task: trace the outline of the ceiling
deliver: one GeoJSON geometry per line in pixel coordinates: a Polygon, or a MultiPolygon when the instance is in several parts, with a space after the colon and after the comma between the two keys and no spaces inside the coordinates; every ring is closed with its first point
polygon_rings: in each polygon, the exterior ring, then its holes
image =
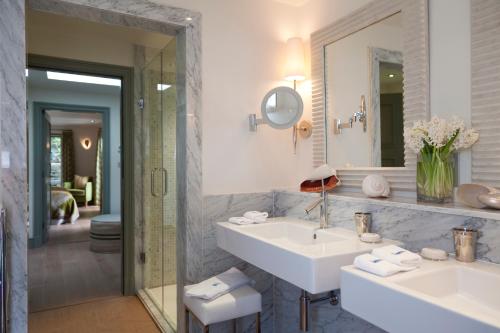
{"type": "Polygon", "coordinates": [[[49,115],[48,116],[51,126],[67,126],[96,125],[100,125],[102,122],[101,114],[97,113],[81,112],[72,112],[56,110],[50,110],[45,112],[49,115]]]}
{"type": "Polygon", "coordinates": [[[28,90],[34,88],[48,90],[55,90],[70,91],[91,94],[100,94],[121,96],[121,88],[117,86],[112,86],[93,84],[73,82],[67,81],[51,80],[47,78],[46,71],[43,70],[29,69],[29,74],[27,78],[27,84],[28,90]]]}
{"type": "Polygon", "coordinates": [[[148,31],[132,27],[99,23],[94,22],[82,19],[33,10],[28,8],[26,13],[27,19],[27,36],[30,37],[29,31],[38,30],[51,35],[70,34],[75,38],[81,38],[84,36],[92,36],[102,38],[104,37],[112,41],[119,41],[135,45],[140,45],[151,48],[158,49],[162,49],[173,37],[160,33],[148,31]]]}
{"type": "Polygon", "coordinates": [[[312,0],[273,0],[273,1],[289,5],[297,7],[299,7],[306,4],[308,2],[312,0]]]}

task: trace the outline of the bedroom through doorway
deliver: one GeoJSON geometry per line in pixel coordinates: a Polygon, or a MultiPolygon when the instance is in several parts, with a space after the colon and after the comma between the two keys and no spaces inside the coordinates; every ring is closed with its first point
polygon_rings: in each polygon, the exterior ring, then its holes
{"type": "Polygon", "coordinates": [[[121,79],[41,68],[28,68],[26,72],[28,109],[30,219],[28,261],[29,309],[31,313],[80,303],[100,298],[122,295],[121,186],[121,79]]]}

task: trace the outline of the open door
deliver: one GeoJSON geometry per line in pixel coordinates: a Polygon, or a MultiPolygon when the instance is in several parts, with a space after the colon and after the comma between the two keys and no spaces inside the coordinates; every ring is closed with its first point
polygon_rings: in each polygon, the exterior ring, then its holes
{"type": "Polygon", "coordinates": [[[42,201],[44,204],[45,211],[42,225],[42,229],[43,235],[42,234],[43,244],[45,244],[48,240],[48,232],[51,221],[51,162],[51,126],[48,117],[48,115],[44,110],[43,115],[43,126],[44,148],[44,160],[42,173],[44,184],[44,190],[42,191],[44,196],[42,201]]]}

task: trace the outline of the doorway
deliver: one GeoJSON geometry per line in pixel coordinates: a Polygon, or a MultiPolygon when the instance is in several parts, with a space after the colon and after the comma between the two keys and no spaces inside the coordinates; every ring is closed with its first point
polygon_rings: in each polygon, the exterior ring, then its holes
{"type": "Polygon", "coordinates": [[[30,67],[26,72],[27,79],[29,159],[29,179],[30,215],[28,265],[29,309],[30,313],[76,304],[104,297],[119,296],[123,294],[121,232],[122,228],[121,207],[121,155],[120,150],[121,134],[121,79],[113,79],[114,86],[103,85],[103,77],[72,73],[53,69],[46,69],[30,67]],[[103,226],[102,217],[115,217],[103,226]]]}
{"type": "MultiPolygon", "coordinates": [[[[2,189],[11,192],[11,196],[1,198],[8,213],[6,222],[11,235],[7,243],[8,276],[12,292],[8,293],[9,330],[19,332],[27,331],[27,319],[26,261],[27,243],[26,222],[27,174],[25,75],[25,52],[59,58],[74,59],[59,52],[40,39],[40,43],[46,46],[45,52],[33,52],[28,42],[25,49],[25,29],[29,23],[29,17],[25,17],[25,12],[32,10],[61,15],[74,20],[83,19],[117,27],[131,27],[143,31],[151,31],[176,37],[180,44],[178,73],[181,78],[179,86],[178,125],[182,130],[178,132],[178,164],[182,173],[177,175],[178,187],[184,203],[178,210],[182,236],[177,246],[178,266],[178,290],[182,290],[185,278],[190,282],[196,279],[198,262],[186,261],[186,252],[191,253],[197,245],[200,237],[197,226],[201,225],[202,190],[201,185],[201,15],[195,12],[140,0],[136,1],[132,7],[126,2],[103,3],[80,1],[50,1],[6,2],[3,11],[5,18],[9,20],[9,28],[4,31],[6,36],[1,46],[5,58],[0,67],[6,73],[4,85],[0,85],[0,94],[3,98],[2,118],[10,125],[2,128],[2,137],[9,139],[3,142],[3,148],[10,153],[11,168],[2,173],[2,189]],[[194,236],[194,242],[185,241],[187,233],[194,236]],[[185,193],[189,182],[190,191],[185,193]]],[[[129,188],[124,191],[124,222],[124,239],[131,238],[132,246],[124,249],[124,271],[136,278],[137,284],[131,281],[124,280],[124,290],[134,293],[142,285],[141,266],[139,257],[141,242],[134,248],[134,221],[137,229],[141,230],[142,216],[140,210],[140,194],[129,188]],[[127,258],[133,258],[131,266],[127,258]],[[129,217],[133,224],[126,222],[129,217]]],[[[136,122],[127,133],[122,149],[122,155],[133,154],[124,160],[129,167],[123,166],[124,178],[133,183],[142,173],[138,167],[142,161],[140,148],[127,150],[127,144],[133,147],[137,126],[136,122]]],[[[58,61],[57,69],[98,74],[106,71],[94,73],[95,67],[91,66],[84,70],[77,66],[66,66],[65,61],[58,61]]],[[[95,53],[99,48],[85,48],[81,45],[77,48],[63,48],[63,51],[74,52],[83,49],[95,53]]],[[[127,117],[134,118],[133,112],[124,112],[124,130],[129,124],[127,117]]],[[[110,62],[100,62],[95,59],[75,59],[97,65],[110,62]]],[[[48,34],[44,35],[54,43],[61,43],[60,39],[48,34]]],[[[132,80],[125,81],[124,89],[133,89],[132,80]]],[[[115,63],[115,74],[119,69],[128,66],[115,63]]],[[[123,94],[130,97],[129,106],[133,103],[133,94],[123,94]]],[[[142,188],[142,179],[135,184],[142,188]]],[[[80,44],[81,39],[73,39],[80,44]]],[[[95,33],[93,37],[102,37],[95,33]]]]}

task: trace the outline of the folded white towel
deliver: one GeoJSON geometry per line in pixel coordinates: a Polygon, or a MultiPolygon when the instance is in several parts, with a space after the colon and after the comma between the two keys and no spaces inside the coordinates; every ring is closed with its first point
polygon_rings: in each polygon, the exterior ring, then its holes
{"type": "Polygon", "coordinates": [[[251,219],[249,219],[245,217],[233,217],[229,218],[228,222],[239,225],[243,225],[252,224],[255,222],[251,219]]]}
{"type": "Polygon", "coordinates": [[[364,254],[356,257],[354,261],[354,266],[364,271],[383,277],[390,276],[402,271],[402,267],[376,257],[370,254],[364,254]]]}
{"type": "Polygon", "coordinates": [[[389,262],[403,267],[404,268],[411,268],[420,267],[422,260],[421,256],[415,253],[409,251],[397,246],[393,245],[381,247],[372,250],[372,255],[385,260],[389,262]]]}
{"type": "Polygon", "coordinates": [[[261,223],[266,222],[268,215],[268,213],[266,212],[253,211],[249,211],[243,214],[244,217],[252,220],[256,223],[261,223]]]}
{"type": "Polygon", "coordinates": [[[212,300],[243,286],[252,283],[252,280],[234,266],[228,270],[204,281],[192,286],[186,293],[186,296],[200,298],[206,300],[212,300]]]}

